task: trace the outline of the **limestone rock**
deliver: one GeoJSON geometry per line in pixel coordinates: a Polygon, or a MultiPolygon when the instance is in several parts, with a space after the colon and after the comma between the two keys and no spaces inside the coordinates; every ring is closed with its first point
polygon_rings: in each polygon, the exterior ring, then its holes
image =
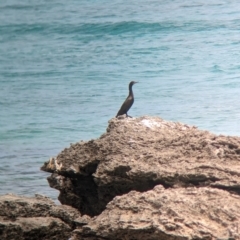
{"type": "Polygon", "coordinates": [[[85,142],[78,142],[65,149],[56,157],[51,159],[42,166],[42,170],[53,173],[48,179],[50,186],[55,188],[60,191],[59,199],[61,203],[70,205],[78,209],[81,213],[91,216],[99,215],[105,208],[108,203],[116,196],[120,196],[133,190],[144,192],[153,189],[155,186],[160,184],[166,188],[191,187],[197,186],[223,189],[236,194],[240,194],[240,138],[213,134],[207,131],[200,130],[195,127],[175,122],[169,122],[157,117],[149,117],[146,116],[138,118],[124,118],[119,119],[115,118],[110,120],[107,132],[98,139],[85,142]]]}
{"type": "Polygon", "coordinates": [[[70,236],[72,231],[76,228],[75,219],[80,218],[80,213],[75,209],[69,206],[63,206],[55,205],[53,201],[46,197],[38,195],[34,198],[19,196],[11,194],[0,196],[0,239],[2,240],[6,239],[7,240],[43,240],[64,239],[68,239],[70,236]]]}
{"type": "Polygon", "coordinates": [[[206,240],[221,239],[240,239],[240,234],[239,230],[240,224],[240,197],[222,190],[205,187],[201,188],[192,187],[190,188],[165,189],[160,184],[153,189],[143,193],[132,191],[124,196],[116,197],[107,205],[106,209],[98,216],[93,218],[87,225],[83,226],[83,229],[74,231],[75,237],[72,239],[80,239],[83,237],[87,240],[99,239],[120,240],[143,240],[179,240],[202,239],[206,240]]]}

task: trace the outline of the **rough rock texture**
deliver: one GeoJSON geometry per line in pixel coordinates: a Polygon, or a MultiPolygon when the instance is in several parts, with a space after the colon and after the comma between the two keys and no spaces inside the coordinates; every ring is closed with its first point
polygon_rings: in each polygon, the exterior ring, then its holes
{"type": "Polygon", "coordinates": [[[70,237],[71,233],[76,227],[78,224],[78,218],[81,218],[80,213],[75,209],[69,206],[59,206],[55,205],[53,201],[48,198],[38,195],[34,198],[24,197],[11,194],[0,196],[0,239],[3,240],[5,239],[10,240],[32,240],[39,239],[43,240],[60,239],[67,239],[70,237]]]}
{"type": "Polygon", "coordinates": [[[98,215],[115,196],[121,195],[127,193],[132,190],[136,190],[142,192],[152,189],[155,185],[161,184],[166,188],[170,187],[207,186],[224,189],[240,194],[240,137],[219,136],[181,123],[168,122],[156,117],[141,117],[137,118],[114,119],[110,120],[107,132],[98,139],[87,142],[81,142],[71,145],[71,147],[65,149],[55,158],[51,159],[42,166],[42,170],[54,173],[48,180],[51,186],[59,190],[60,194],[59,199],[62,203],[71,205],[79,209],[83,214],[87,214],[91,216],[98,215]]]}
{"type": "Polygon", "coordinates": [[[61,203],[73,206],[83,214],[93,217],[93,219],[82,223],[82,227],[75,231],[75,238],[80,239],[100,239],[104,236],[104,239],[180,239],[215,239],[216,235],[220,239],[233,236],[237,240],[236,235],[238,231],[238,219],[240,215],[240,211],[237,205],[239,200],[238,196],[240,192],[240,137],[219,136],[181,123],[168,122],[156,117],[141,117],[139,118],[116,118],[109,121],[108,131],[98,139],[74,144],[64,150],[56,157],[51,159],[42,166],[42,170],[53,173],[48,179],[50,186],[60,191],[59,199],[61,203]],[[174,220],[175,214],[165,209],[172,209],[180,220],[174,220]],[[179,211],[178,204],[184,208],[179,211]],[[147,212],[143,217],[142,212],[147,212]],[[232,209],[230,204],[234,203],[232,209]]]}
{"type": "Polygon", "coordinates": [[[240,235],[239,229],[240,225],[240,197],[222,190],[209,188],[205,187],[201,188],[191,187],[192,188],[165,189],[160,185],[144,193],[133,191],[123,196],[115,197],[107,206],[103,213],[93,219],[80,230],[75,230],[75,239],[80,239],[84,236],[87,239],[95,239],[128,240],[132,239],[139,240],[157,240],[161,239],[166,240],[173,240],[202,239],[208,240],[217,239],[239,239],[240,235]]]}

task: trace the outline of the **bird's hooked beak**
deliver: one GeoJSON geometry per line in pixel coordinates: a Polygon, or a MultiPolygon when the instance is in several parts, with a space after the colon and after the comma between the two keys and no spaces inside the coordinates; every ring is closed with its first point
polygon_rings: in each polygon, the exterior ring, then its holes
{"type": "Polygon", "coordinates": [[[139,83],[138,81],[134,81],[134,84],[139,83]]]}

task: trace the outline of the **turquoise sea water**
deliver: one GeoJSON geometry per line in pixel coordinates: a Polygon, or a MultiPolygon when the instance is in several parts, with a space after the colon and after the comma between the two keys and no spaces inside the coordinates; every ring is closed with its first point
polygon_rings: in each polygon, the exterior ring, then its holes
{"type": "Polygon", "coordinates": [[[42,164],[52,156],[56,155],[64,148],[75,142],[99,137],[106,129],[108,120],[114,117],[128,93],[128,84],[132,79],[141,82],[134,86],[135,102],[129,114],[133,116],[151,115],[174,121],[180,121],[219,134],[240,135],[240,20],[239,16],[240,2],[236,0],[182,1],[178,0],[164,1],[125,1],[115,0],[75,1],[54,1],[10,0],[0,2],[0,194],[11,192],[28,195],[40,193],[56,199],[58,192],[49,187],[46,178],[49,174],[39,171],[42,164]]]}

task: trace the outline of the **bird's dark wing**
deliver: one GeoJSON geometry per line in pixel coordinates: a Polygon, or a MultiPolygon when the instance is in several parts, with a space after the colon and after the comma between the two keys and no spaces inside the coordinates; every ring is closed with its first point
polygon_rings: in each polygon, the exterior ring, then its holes
{"type": "Polygon", "coordinates": [[[127,114],[128,111],[131,107],[133,105],[134,99],[132,96],[131,96],[127,97],[127,98],[122,105],[119,111],[118,112],[117,116],[116,117],[120,115],[127,114]]]}

